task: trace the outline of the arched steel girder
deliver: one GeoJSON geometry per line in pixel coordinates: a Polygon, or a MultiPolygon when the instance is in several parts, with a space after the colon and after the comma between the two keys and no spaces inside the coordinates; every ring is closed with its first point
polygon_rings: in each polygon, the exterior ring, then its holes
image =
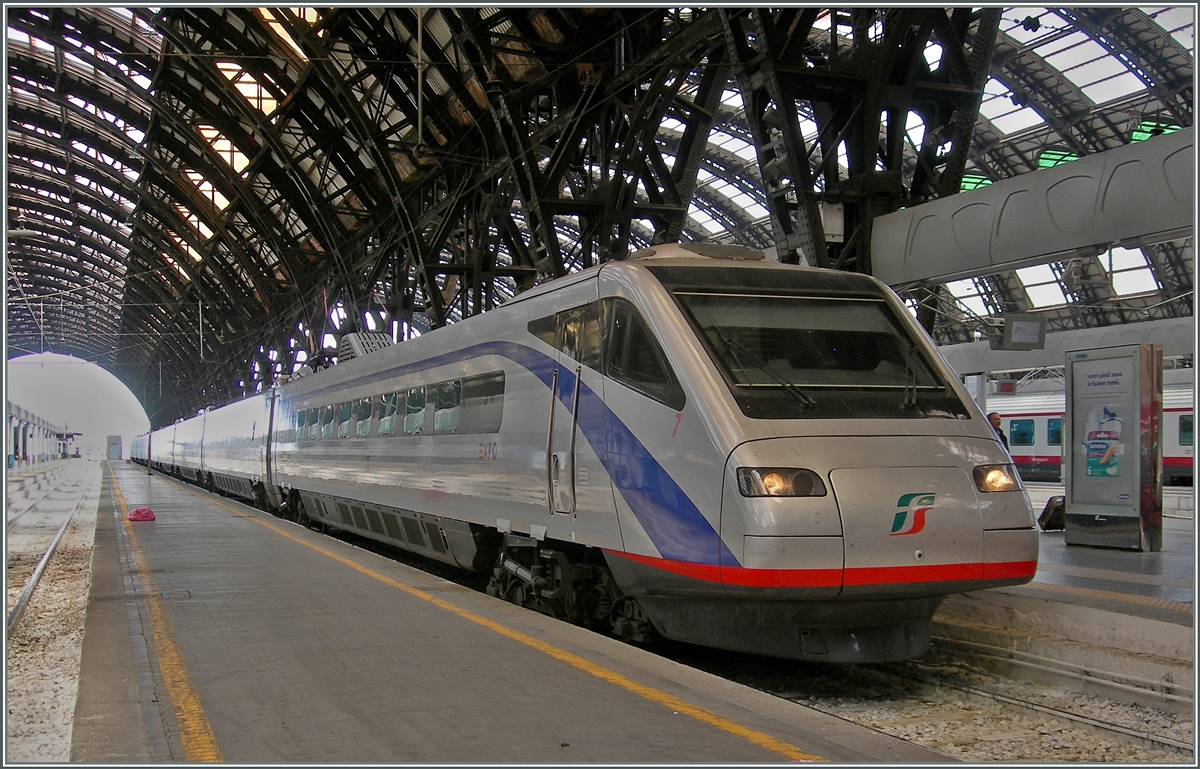
{"type": "Polygon", "coordinates": [[[729,49],[735,53],[736,71],[768,192],[767,197],[781,258],[796,262],[803,252],[811,263],[870,272],[869,247],[873,216],[896,210],[902,204],[955,193],[961,180],[998,29],[999,9],[757,9],[724,11],[729,49]],[[915,163],[905,170],[905,119],[911,111],[921,115],[926,129],[915,163]],[[844,205],[844,242],[827,243],[818,203],[844,205]],[[798,125],[797,103],[810,103],[819,129],[816,141],[806,144],[798,125]],[[944,50],[940,65],[931,69],[923,54],[932,39],[944,50]],[[844,179],[836,157],[844,149],[847,162],[844,179]],[[821,159],[815,174],[809,160],[821,159]]]}
{"type": "MultiPolygon", "coordinates": [[[[1034,52],[1026,50],[1016,42],[1001,35],[996,44],[996,65],[992,70],[992,77],[1013,91],[1015,105],[1029,106],[1038,112],[1072,152],[1081,156],[1098,152],[1116,145],[1110,137],[1101,136],[1089,125],[1093,104],[1075,84],[1065,78],[1057,69],[1050,67],[1034,52]]],[[[1037,157],[1024,157],[1025,171],[1037,168],[1037,157]]]]}
{"type": "MultiPolygon", "coordinates": [[[[289,366],[295,359],[292,335],[311,353],[325,331],[345,331],[327,318],[333,302],[342,302],[353,317],[382,306],[392,318],[417,310],[438,323],[484,310],[531,282],[537,265],[556,246],[565,271],[608,256],[602,237],[634,247],[674,234],[708,237],[700,221],[685,218],[691,202],[748,242],[770,243],[769,222],[751,220],[723,195],[695,184],[700,167],[747,193],[759,172],[706,143],[714,125],[734,135],[750,136],[720,101],[730,70],[725,27],[713,12],[660,9],[427,9],[423,28],[412,8],[331,10],[273,12],[298,53],[253,9],[167,9],[154,16],[139,10],[170,38],[166,58],[150,54],[133,22],[142,77],[156,74],[153,128],[169,141],[148,159],[140,187],[124,186],[139,202],[130,258],[129,333],[148,329],[162,338],[161,356],[148,346],[129,345],[127,379],[154,383],[158,361],[184,384],[152,410],[158,420],[258,385],[272,375],[271,349],[289,366]],[[269,116],[258,110],[212,65],[216,58],[233,62],[270,93],[276,106],[269,116]],[[184,166],[197,170],[232,203],[223,212],[199,203],[184,217],[171,203],[193,201],[198,192],[178,172],[184,166]],[[237,173],[198,135],[199,124],[212,125],[248,159],[237,173]],[[214,297],[205,304],[205,360],[198,361],[198,297],[214,297]],[[676,138],[654,126],[664,114],[684,124],[676,138]],[[185,280],[166,262],[164,253],[191,272],[185,280]],[[605,235],[600,224],[615,213],[619,223],[605,235]],[[182,226],[188,216],[213,234],[182,226]],[[490,51],[472,65],[466,51],[490,51]],[[299,321],[309,330],[307,339],[293,331],[299,321]],[[672,66],[687,74],[671,82],[672,66]]],[[[888,174],[898,175],[905,202],[933,194],[955,176],[943,136],[928,138],[946,112],[945,83],[921,67],[922,23],[842,9],[834,36],[807,21],[822,9],[782,9],[763,16],[772,32],[745,42],[764,43],[819,75],[805,86],[835,91],[825,82],[876,54],[868,44],[887,40],[885,57],[908,58],[917,74],[896,64],[888,88],[911,100],[869,129],[844,106],[855,98],[815,103],[821,138],[800,140],[814,199],[896,190],[888,174]],[[908,107],[925,116],[927,145],[921,166],[900,140],[908,107]],[[851,174],[835,169],[838,143],[845,145],[851,174]],[[899,144],[903,161],[891,167],[889,151],[899,144]]],[[[15,85],[11,107],[38,112],[25,141],[31,146],[61,129],[64,109],[71,132],[90,129],[118,148],[131,142],[101,119],[53,91],[62,82],[86,103],[89,85],[67,49],[112,64],[71,40],[81,36],[71,18],[96,19],[98,45],[121,38],[116,9],[29,10],[21,18],[48,43],[25,55],[29,86],[15,85]]],[[[1120,55],[1153,67],[1154,48],[1169,36],[1139,24],[1148,17],[1138,11],[1075,9],[1077,26],[1093,22],[1120,55]]],[[[1054,129],[1042,127],[999,138],[969,161],[999,178],[1028,169],[1054,129]]],[[[1148,254],[1165,288],[1190,286],[1191,249],[1169,244],[1148,254]]],[[[939,35],[941,18],[925,18],[929,36],[944,44],[943,69],[976,47],[943,9],[950,30],[939,35]]],[[[1085,129],[1105,144],[1121,127],[1097,112],[1085,129]]],[[[1000,281],[1005,306],[1026,306],[1020,282],[1011,275],[1000,281]]],[[[848,244],[834,244],[832,263],[864,269],[848,244]]],[[[1166,64],[1150,79],[1163,84],[1190,59],[1166,64]]],[[[149,106],[142,82],[133,91],[131,115],[149,106]]],[[[1152,315],[1167,309],[1124,299],[1121,304],[1152,315]]],[[[1085,290],[1080,301],[1099,304],[1104,292],[1085,290]]],[[[1129,98],[1130,108],[1158,101],[1160,97],[1129,98]]],[[[105,74],[100,98],[115,93],[105,74]]],[[[1077,322],[1064,310],[1060,323],[1077,322]]]]}
{"type": "Polygon", "coordinates": [[[1192,125],[1194,84],[1191,77],[1180,77],[1178,73],[1192,69],[1192,60],[1188,52],[1173,38],[1162,33],[1141,9],[1100,7],[1096,8],[1059,8],[1054,12],[1130,66],[1146,84],[1148,89],[1163,106],[1169,118],[1179,125],[1192,125]]]}

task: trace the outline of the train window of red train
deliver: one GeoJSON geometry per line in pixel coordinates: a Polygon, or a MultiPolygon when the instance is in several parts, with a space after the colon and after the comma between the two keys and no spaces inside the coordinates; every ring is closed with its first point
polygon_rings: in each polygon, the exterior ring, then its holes
{"type": "Polygon", "coordinates": [[[1034,443],[1034,420],[1030,419],[1011,419],[1009,427],[1009,442],[1010,446],[1032,446],[1034,443]]]}
{"type": "Polygon", "coordinates": [[[1193,415],[1181,415],[1179,418],[1179,442],[1181,446],[1193,446],[1193,415]]]}
{"type": "Polygon", "coordinates": [[[1047,444],[1051,446],[1060,446],[1062,443],[1061,432],[1062,434],[1062,419],[1053,418],[1048,420],[1047,425],[1047,444]]]}

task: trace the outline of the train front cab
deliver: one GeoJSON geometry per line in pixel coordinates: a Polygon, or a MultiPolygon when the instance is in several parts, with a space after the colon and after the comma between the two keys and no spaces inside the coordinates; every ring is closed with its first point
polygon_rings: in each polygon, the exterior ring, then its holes
{"type": "Polygon", "coordinates": [[[622,586],[652,584],[649,566],[674,571],[675,579],[660,578],[637,597],[660,632],[674,639],[737,650],[834,662],[898,659],[919,655],[928,645],[932,614],[945,594],[1029,581],[1036,569],[1037,539],[1028,498],[990,427],[894,299],[862,277],[789,270],[794,285],[780,287],[781,271],[739,266],[721,272],[647,261],[647,267],[670,290],[709,364],[684,376],[697,399],[734,399],[728,416],[740,425],[721,473],[716,581],[706,564],[648,563],[640,569],[609,559],[622,586]],[[703,392],[704,381],[716,384],[714,392],[703,392]]]}

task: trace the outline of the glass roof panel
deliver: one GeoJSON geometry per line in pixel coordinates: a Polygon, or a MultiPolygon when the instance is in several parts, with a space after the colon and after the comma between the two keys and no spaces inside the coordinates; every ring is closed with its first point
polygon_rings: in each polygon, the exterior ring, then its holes
{"type": "Polygon", "coordinates": [[[1023,285],[1032,307],[1036,309],[1067,304],[1067,300],[1053,271],[1049,265],[1038,265],[1033,267],[1021,269],[1015,271],[1018,278],[1023,285]]]}
{"type": "Polygon", "coordinates": [[[1100,104],[1134,94],[1144,92],[1147,86],[1140,77],[1129,70],[1118,76],[1098,81],[1080,87],[1085,95],[1095,103],[1100,104]]]}
{"type": "Polygon", "coordinates": [[[974,279],[965,279],[944,284],[946,288],[958,303],[963,306],[975,316],[984,317],[990,314],[985,302],[979,291],[977,284],[974,279]]]}
{"type": "Polygon", "coordinates": [[[1034,109],[1027,107],[1020,107],[988,118],[997,131],[1007,134],[1026,129],[1044,122],[1042,117],[1034,109]]]}
{"type": "Polygon", "coordinates": [[[1083,32],[1074,32],[1065,36],[1051,38],[1035,48],[1037,54],[1060,70],[1081,64],[1098,57],[1094,49],[1100,47],[1083,32]]]}
{"type": "Polygon", "coordinates": [[[1112,278],[1113,290],[1116,295],[1123,296],[1133,294],[1153,292],[1159,290],[1159,286],[1152,272],[1149,268],[1113,273],[1112,278]]]}
{"type": "Polygon", "coordinates": [[[1144,268],[1148,266],[1148,262],[1144,254],[1139,250],[1130,249],[1114,246],[1106,254],[1099,257],[1102,265],[1109,272],[1119,271],[1131,269],[1144,268]]]}
{"type": "Polygon", "coordinates": [[[689,208],[688,217],[698,223],[711,235],[716,235],[725,231],[725,227],[719,223],[711,216],[700,208],[694,200],[689,208]]]}
{"type": "Polygon", "coordinates": [[[658,128],[681,133],[685,132],[686,125],[682,122],[674,118],[668,117],[664,117],[660,123],[658,128]]]}
{"type": "Polygon", "coordinates": [[[1182,46],[1189,51],[1194,50],[1194,8],[1189,6],[1182,7],[1162,8],[1143,8],[1142,10],[1164,29],[1182,46]]]}

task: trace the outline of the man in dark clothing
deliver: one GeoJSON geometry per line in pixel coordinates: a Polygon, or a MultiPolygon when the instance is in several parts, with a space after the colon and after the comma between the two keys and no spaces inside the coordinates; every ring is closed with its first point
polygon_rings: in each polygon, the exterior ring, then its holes
{"type": "Polygon", "coordinates": [[[987,415],[988,419],[1006,450],[1009,449],[1008,441],[1002,429],[1001,422],[1001,416],[996,412],[992,412],[987,415]]]}

